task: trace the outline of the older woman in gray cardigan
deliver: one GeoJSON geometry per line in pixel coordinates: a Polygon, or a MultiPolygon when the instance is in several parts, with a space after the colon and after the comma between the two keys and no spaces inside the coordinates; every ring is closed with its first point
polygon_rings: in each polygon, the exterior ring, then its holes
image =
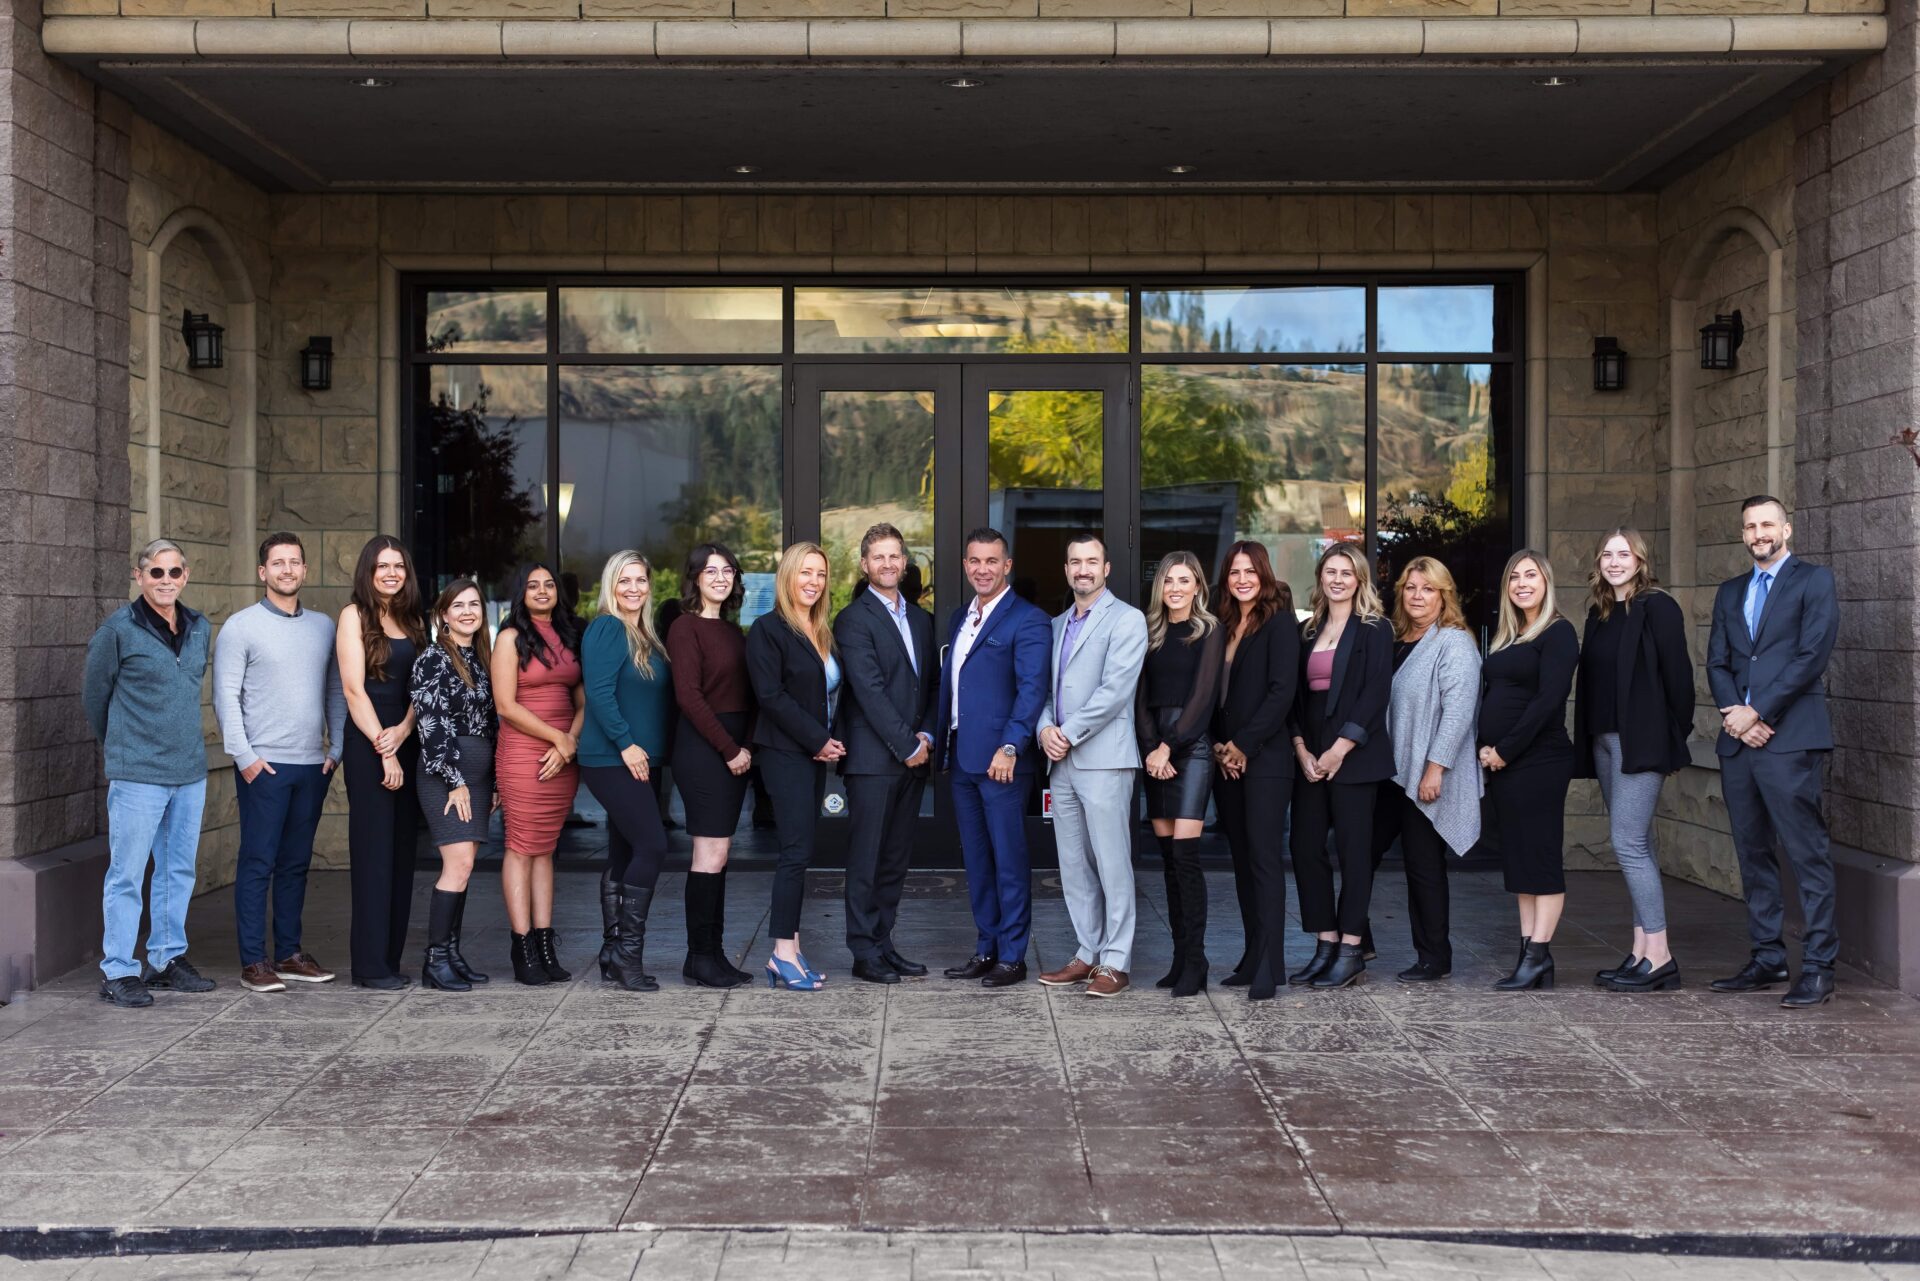
{"type": "Polygon", "coordinates": [[[1395,777],[1381,786],[1375,825],[1375,863],[1398,836],[1408,883],[1410,921],[1417,962],[1397,976],[1403,982],[1435,981],[1447,977],[1451,968],[1447,855],[1463,855],[1479,841],[1482,778],[1475,747],[1481,660],[1463,616],[1454,579],[1444,565],[1429,556],[1411,560],[1400,575],[1395,594],[1395,672],[1388,718],[1395,758],[1395,777]]]}

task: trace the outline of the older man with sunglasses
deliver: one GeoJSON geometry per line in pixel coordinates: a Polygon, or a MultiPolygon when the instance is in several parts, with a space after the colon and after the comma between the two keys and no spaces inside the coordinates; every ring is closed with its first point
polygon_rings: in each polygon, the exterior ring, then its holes
{"type": "Polygon", "coordinates": [[[185,921],[194,886],[207,771],[201,727],[201,687],[209,662],[211,627],[206,618],[178,601],[188,579],[187,558],[176,543],[158,538],[141,549],[133,572],[140,594],[108,617],[89,642],[82,697],[91,730],[102,743],[106,778],[110,863],[103,889],[104,924],[101,999],[120,1007],[144,1007],[153,1003],[149,988],[200,993],[215,987],[186,961],[185,921]],[[143,903],[142,884],[151,860],[150,926],[145,967],[135,960],[143,903]]]}

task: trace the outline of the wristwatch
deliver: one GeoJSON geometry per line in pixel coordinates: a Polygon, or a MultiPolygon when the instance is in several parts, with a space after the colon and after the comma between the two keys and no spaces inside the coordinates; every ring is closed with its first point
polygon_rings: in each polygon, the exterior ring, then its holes
{"type": "Polygon", "coordinates": [[[1001,755],[1011,758],[1017,758],[1018,754],[1018,750],[1012,743],[1002,745],[1000,752],[1001,755]]]}

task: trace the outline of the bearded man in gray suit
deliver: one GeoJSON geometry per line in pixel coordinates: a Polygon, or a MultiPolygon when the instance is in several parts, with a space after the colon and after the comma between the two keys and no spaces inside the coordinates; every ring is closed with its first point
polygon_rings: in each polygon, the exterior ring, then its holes
{"type": "Polygon", "coordinates": [[[1065,967],[1040,975],[1041,984],[1064,987],[1085,983],[1087,996],[1113,997],[1127,990],[1136,920],[1131,821],[1136,772],[1142,764],[1134,727],[1134,698],[1149,643],[1145,615],[1106,590],[1110,567],[1102,538],[1086,533],[1067,543],[1066,573],[1075,601],[1052,622],[1052,678],[1048,701],[1039,722],[1038,740],[1049,761],[1054,825],[1064,896],[1080,947],[1065,967]]]}

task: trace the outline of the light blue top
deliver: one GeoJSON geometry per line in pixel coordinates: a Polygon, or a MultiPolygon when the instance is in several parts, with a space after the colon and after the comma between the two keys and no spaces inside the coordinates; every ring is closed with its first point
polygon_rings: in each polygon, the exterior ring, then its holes
{"type": "Polygon", "coordinates": [[[897,594],[892,602],[886,596],[870,585],[869,590],[887,613],[898,631],[915,674],[919,673],[919,657],[915,650],[909,621],[908,604],[903,594],[897,594]]]}
{"type": "MultiPolygon", "coordinates": [[[[1743,612],[1751,640],[1755,637],[1765,601],[1761,588],[1761,580],[1766,577],[1768,593],[1772,589],[1791,556],[1791,552],[1784,552],[1770,568],[1755,567],[1750,576],[1744,600],[1743,612]]],[[[1746,702],[1751,705],[1751,688],[1742,692],[1746,702]]]]}
{"type": "Polygon", "coordinates": [[[829,698],[836,692],[841,682],[842,676],[841,669],[836,657],[830,653],[825,660],[825,671],[826,687],[829,698]]]}

